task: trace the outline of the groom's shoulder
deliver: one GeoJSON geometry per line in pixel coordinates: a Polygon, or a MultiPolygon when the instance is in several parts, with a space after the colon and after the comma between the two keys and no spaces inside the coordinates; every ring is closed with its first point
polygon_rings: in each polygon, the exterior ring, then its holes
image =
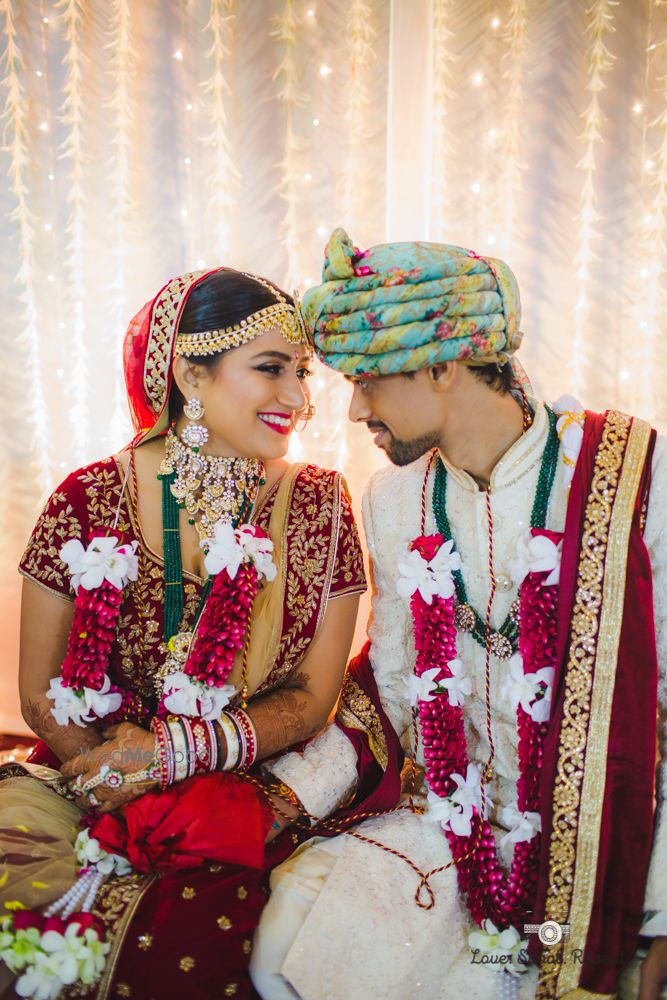
{"type": "Polygon", "coordinates": [[[405,466],[388,465],[376,472],[369,481],[366,488],[367,500],[371,507],[389,502],[395,505],[397,511],[405,503],[412,504],[415,498],[419,499],[431,453],[429,453],[410,464],[405,466]]]}

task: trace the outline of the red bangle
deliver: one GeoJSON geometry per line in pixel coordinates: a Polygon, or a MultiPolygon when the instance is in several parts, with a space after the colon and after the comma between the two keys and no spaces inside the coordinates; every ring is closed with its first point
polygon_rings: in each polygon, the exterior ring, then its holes
{"type": "Polygon", "coordinates": [[[237,707],[228,710],[228,714],[232,717],[238,728],[242,736],[243,745],[241,758],[236,769],[241,770],[247,770],[253,765],[257,757],[257,741],[254,726],[248,714],[242,709],[237,707]]]}

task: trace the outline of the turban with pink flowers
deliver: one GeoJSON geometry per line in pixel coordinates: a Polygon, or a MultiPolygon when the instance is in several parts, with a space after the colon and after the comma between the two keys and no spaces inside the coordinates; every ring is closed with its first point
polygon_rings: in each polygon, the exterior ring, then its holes
{"type": "Polygon", "coordinates": [[[354,247],[345,230],[338,228],[332,233],[326,248],[322,284],[307,291],[303,303],[304,318],[313,338],[318,357],[331,368],[350,375],[383,375],[414,371],[445,361],[458,360],[471,365],[511,362],[517,382],[526,381],[521,367],[510,359],[521,343],[519,290],[515,277],[506,263],[453,245],[422,242],[407,242],[378,245],[363,252],[354,247]]]}

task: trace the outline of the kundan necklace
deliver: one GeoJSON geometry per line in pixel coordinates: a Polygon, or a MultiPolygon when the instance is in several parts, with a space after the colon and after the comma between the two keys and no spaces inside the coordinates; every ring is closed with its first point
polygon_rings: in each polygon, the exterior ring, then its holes
{"type": "Polygon", "coordinates": [[[213,535],[216,524],[222,517],[236,525],[242,522],[247,511],[255,501],[264,469],[263,463],[255,459],[219,457],[202,455],[198,446],[189,446],[170,428],[167,433],[165,443],[165,457],[160,468],[160,477],[170,477],[169,490],[179,505],[187,510],[191,524],[195,526],[201,540],[205,540],[213,535]]]}
{"type": "MultiPolygon", "coordinates": [[[[192,447],[184,443],[170,427],[165,440],[165,454],[158,476],[162,484],[162,509],[165,593],[164,638],[167,643],[178,632],[184,609],[184,599],[179,510],[185,508],[189,515],[189,523],[194,525],[204,546],[214,533],[216,524],[221,521],[230,523],[234,529],[247,521],[252,511],[260,486],[265,482],[263,462],[257,460],[238,458],[224,458],[202,455],[197,446],[192,447]]],[[[209,576],[206,582],[195,620],[196,625],[213,582],[209,576]]]]}
{"type": "MultiPolygon", "coordinates": [[[[549,424],[548,436],[543,455],[530,521],[530,528],[541,529],[545,527],[549,499],[556,471],[559,449],[559,440],[556,428],[557,417],[550,408],[546,407],[549,424]]],[[[463,574],[459,568],[452,572],[456,592],[457,602],[455,614],[456,630],[469,632],[477,643],[485,649],[487,642],[487,627],[484,620],[469,600],[463,574]]],[[[518,621],[519,606],[518,599],[513,604],[506,618],[498,630],[491,630],[490,637],[491,652],[503,661],[508,659],[517,651],[519,630],[518,621]]],[[[438,530],[446,541],[453,538],[446,509],[447,471],[442,459],[438,456],[433,491],[433,508],[438,530]]]]}

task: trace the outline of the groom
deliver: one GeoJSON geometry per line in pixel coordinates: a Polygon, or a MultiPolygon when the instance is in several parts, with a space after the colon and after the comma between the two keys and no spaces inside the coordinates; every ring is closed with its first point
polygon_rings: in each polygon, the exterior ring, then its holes
{"type": "Polygon", "coordinates": [[[448,1000],[500,996],[658,999],[667,978],[667,765],[664,758],[654,779],[657,700],[667,714],[667,532],[663,531],[667,473],[665,445],[645,423],[612,410],[598,416],[566,396],[553,409],[536,400],[514,354],[521,341],[519,291],[507,265],[452,246],[423,243],[384,244],[362,253],[337,229],[328,244],[322,285],[307,293],[303,307],[320,358],[354,383],[350,419],[365,423],[393,464],[373,477],[364,497],[364,521],[375,585],[368,651],[352,667],[337,722],[301,753],[291,753],[268,766],[313,817],[330,816],[340,805],[361,820],[346,837],[334,820],[313,831],[322,835],[277,870],[255,945],[252,974],[263,1000],[298,995],[305,999],[421,996],[448,1000]],[[389,787],[402,752],[392,753],[394,733],[413,762],[410,792],[395,811],[368,819],[377,789],[389,787]],[[648,951],[641,964],[634,953],[641,943],[648,951]]]}

